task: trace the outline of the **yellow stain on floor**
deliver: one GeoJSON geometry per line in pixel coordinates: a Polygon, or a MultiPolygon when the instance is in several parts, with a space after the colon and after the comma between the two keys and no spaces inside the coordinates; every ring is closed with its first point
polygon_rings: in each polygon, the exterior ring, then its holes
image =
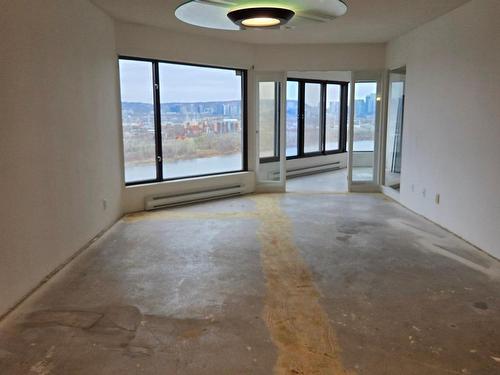
{"type": "Polygon", "coordinates": [[[303,374],[334,375],[354,375],[354,372],[348,370],[343,367],[340,356],[341,351],[333,328],[330,324],[327,314],[320,304],[320,295],[308,267],[302,258],[292,238],[293,229],[291,221],[281,208],[280,204],[283,194],[260,194],[250,197],[256,204],[256,211],[230,212],[206,212],[178,210],[163,210],[130,214],[123,218],[124,222],[131,223],[147,220],[198,220],[215,219],[224,220],[240,218],[258,219],[261,223],[257,235],[262,247],[261,252],[261,262],[266,281],[266,296],[263,316],[271,335],[272,339],[278,350],[278,358],[273,371],[277,375],[303,374]]]}
{"type": "Polygon", "coordinates": [[[261,254],[262,265],[267,285],[267,292],[264,313],[264,318],[278,351],[278,359],[273,372],[278,375],[291,374],[354,374],[343,367],[340,357],[340,348],[333,328],[330,324],[327,314],[320,304],[320,295],[314,283],[310,272],[294,243],[292,236],[292,223],[280,207],[281,195],[271,194],[254,197],[257,207],[257,211],[261,224],[258,234],[262,247],[261,254]]]}

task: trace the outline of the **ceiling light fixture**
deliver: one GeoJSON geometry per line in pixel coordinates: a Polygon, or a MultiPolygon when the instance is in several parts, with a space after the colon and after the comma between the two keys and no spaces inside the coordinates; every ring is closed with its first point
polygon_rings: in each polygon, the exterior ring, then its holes
{"type": "Polygon", "coordinates": [[[223,30],[229,30],[233,31],[257,29],[271,30],[280,29],[292,29],[306,25],[317,25],[330,22],[343,15],[347,12],[347,6],[343,0],[220,0],[181,0],[186,1],[176,8],[175,15],[181,21],[194,26],[223,30]]]}
{"type": "Polygon", "coordinates": [[[246,8],[230,11],[227,15],[230,20],[237,25],[243,28],[270,28],[284,25],[295,15],[294,11],[284,8],[262,7],[258,7],[256,8],[246,8]]]}

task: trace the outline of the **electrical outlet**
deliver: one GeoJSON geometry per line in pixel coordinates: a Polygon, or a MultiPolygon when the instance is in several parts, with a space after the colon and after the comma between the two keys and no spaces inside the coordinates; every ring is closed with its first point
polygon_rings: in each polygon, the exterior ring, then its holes
{"type": "Polygon", "coordinates": [[[440,203],[440,195],[438,192],[435,196],[435,202],[438,206],[440,203]]]}

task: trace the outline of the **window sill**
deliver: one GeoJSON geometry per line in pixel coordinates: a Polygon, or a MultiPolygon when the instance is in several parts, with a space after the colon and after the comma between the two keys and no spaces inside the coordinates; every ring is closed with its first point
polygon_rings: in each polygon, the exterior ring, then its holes
{"type": "Polygon", "coordinates": [[[312,153],[307,153],[302,155],[296,156],[287,156],[286,159],[289,160],[303,159],[308,158],[325,156],[339,154],[345,153],[348,151],[337,150],[335,151],[331,151],[312,153]]]}
{"type": "Polygon", "coordinates": [[[134,182],[125,184],[125,188],[128,189],[138,188],[162,185],[168,185],[177,184],[183,182],[201,181],[206,180],[215,179],[224,177],[231,176],[245,175],[252,172],[241,170],[239,171],[231,171],[227,172],[204,175],[194,176],[189,176],[172,179],[169,179],[161,181],[154,181],[134,182]]]}

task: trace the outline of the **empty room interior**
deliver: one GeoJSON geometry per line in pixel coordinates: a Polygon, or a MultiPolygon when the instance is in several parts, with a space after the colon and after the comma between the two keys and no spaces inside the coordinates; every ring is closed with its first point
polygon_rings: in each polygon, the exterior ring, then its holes
{"type": "Polygon", "coordinates": [[[500,374],[500,0],[42,0],[0,1],[0,374],[170,374],[383,375],[500,374]]]}

